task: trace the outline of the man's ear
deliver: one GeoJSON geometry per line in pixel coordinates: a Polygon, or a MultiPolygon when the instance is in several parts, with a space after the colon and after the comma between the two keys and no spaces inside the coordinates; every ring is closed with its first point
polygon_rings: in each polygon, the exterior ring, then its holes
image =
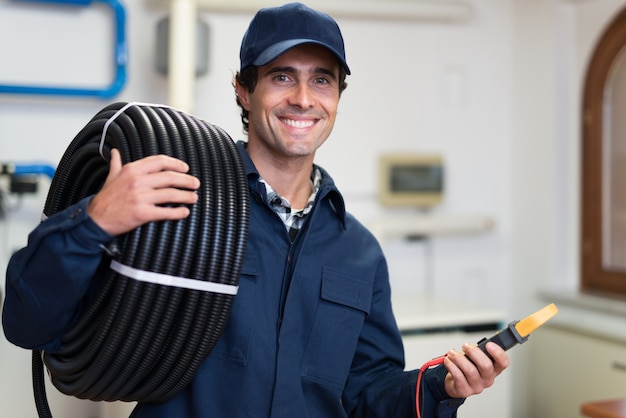
{"type": "Polygon", "coordinates": [[[242,106],[245,110],[249,111],[249,93],[247,89],[242,86],[236,80],[235,84],[235,88],[238,99],[242,106]]]}

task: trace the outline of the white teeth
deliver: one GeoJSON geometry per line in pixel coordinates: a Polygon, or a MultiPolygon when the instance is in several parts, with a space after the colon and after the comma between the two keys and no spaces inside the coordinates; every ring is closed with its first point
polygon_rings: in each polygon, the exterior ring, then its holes
{"type": "Polygon", "coordinates": [[[284,119],[284,122],[288,125],[297,128],[307,128],[313,126],[314,122],[315,121],[309,120],[298,120],[284,119]]]}

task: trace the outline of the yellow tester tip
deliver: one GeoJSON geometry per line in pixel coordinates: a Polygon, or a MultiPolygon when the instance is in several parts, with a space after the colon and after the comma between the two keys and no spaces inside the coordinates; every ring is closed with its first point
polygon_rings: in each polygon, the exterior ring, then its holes
{"type": "Polygon", "coordinates": [[[521,320],[515,324],[515,328],[522,338],[526,337],[550,319],[558,313],[558,309],[554,303],[553,303],[543,308],[527,317],[521,320]]]}

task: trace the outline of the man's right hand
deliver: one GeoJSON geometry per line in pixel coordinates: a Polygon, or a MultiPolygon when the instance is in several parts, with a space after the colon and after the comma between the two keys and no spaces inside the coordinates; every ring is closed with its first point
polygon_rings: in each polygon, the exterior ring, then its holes
{"type": "Polygon", "coordinates": [[[189,208],[183,205],[195,204],[199,198],[196,191],[200,186],[200,180],[188,174],[189,166],[184,161],[164,155],[154,155],[122,165],[120,153],[117,149],[112,149],[109,173],[102,188],[91,201],[88,207],[88,214],[103,230],[114,236],[126,233],[146,223],[154,221],[183,219],[189,215],[189,208]],[[174,204],[174,207],[165,207],[164,204],[174,204]]]}

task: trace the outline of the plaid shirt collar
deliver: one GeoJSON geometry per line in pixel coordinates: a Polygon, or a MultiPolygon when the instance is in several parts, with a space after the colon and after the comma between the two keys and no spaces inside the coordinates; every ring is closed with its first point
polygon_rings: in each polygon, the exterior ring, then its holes
{"type": "Polygon", "coordinates": [[[279,195],[262,177],[258,179],[265,185],[268,205],[279,215],[286,227],[292,240],[294,239],[298,231],[304,222],[306,216],[311,210],[320,187],[322,177],[319,168],[314,167],[311,183],[312,188],[312,192],[304,208],[298,209],[293,209],[290,202],[285,198],[279,195]]]}

